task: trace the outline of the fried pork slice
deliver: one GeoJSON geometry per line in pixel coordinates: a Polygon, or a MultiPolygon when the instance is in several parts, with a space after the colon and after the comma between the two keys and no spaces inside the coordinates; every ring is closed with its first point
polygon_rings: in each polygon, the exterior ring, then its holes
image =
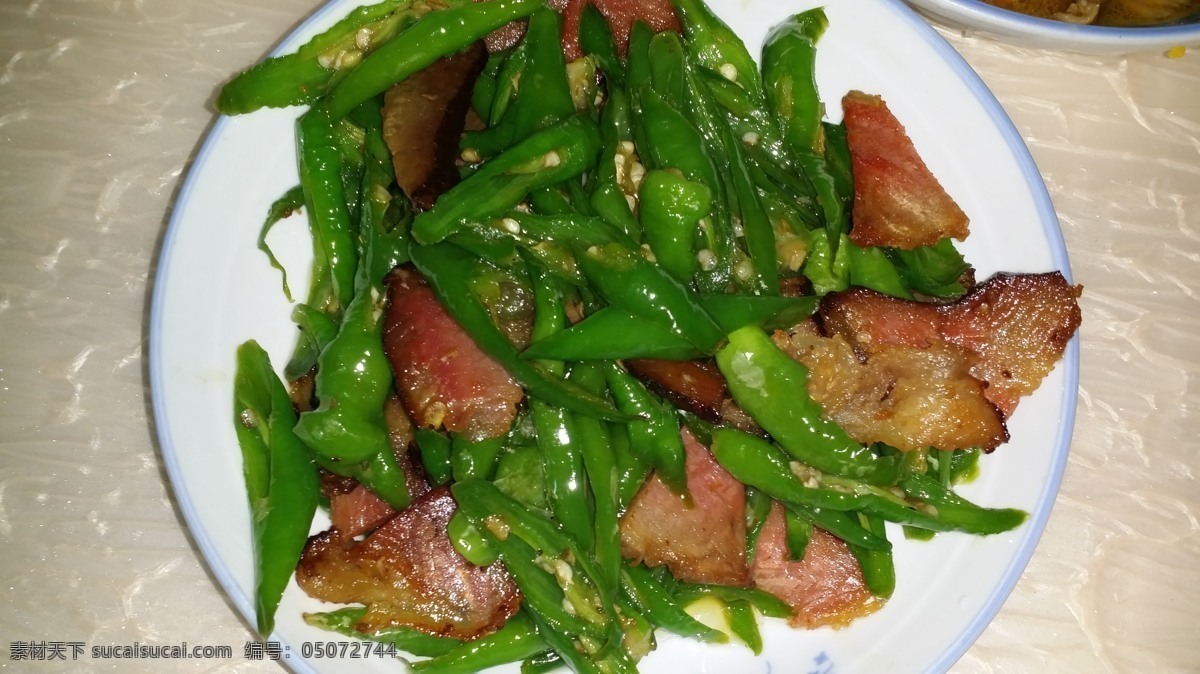
{"type": "Polygon", "coordinates": [[[1067,344],[1081,323],[1081,311],[1077,302],[1083,287],[1071,285],[1058,271],[1041,274],[999,274],[978,286],[957,303],[940,308],[942,336],[947,342],[971,351],[978,357],[971,372],[978,379],[987,383],[985,394],[1006,416],[1011,415],[1021,397],[1033,392],[1062,356],[1067,344]]]}
{"type": "Polygon", "coordinates": [[[972,357],[961,348],[941,342],[923,348],[886,344],[872,346],[865,360],[860,359],[851,345],[841,334],[830,337],[778,332],[774,340],[791,356],[809,368],[809,395],[824,408],[825,413],[857,441],[864,444],[882,442],[904,451],[930,447],[949,450],[983,447],[991,450],[1008,440],[1008,435],[1000,413],[984,396],[984,384],[970,376],[972,357]]]}
{"type": "Polygon", "coordinates": [[[523,391],[501,366],[480,350],[470,337],[442,307],[420,274],[409,267],[400,267],[388,277],[390,301],[385,320],[383,339],[385,351],[393,367],[397,388],[410,415],[419,427],[441,429],[464,434],[474,440],[498,436],[507,432],[516,416],[516,406],[523,398],[523,391]]]}
{"type": "Polygon", "coordinates": [[[857,618],[876,611],[884,603],[872,595],[866,587],[859,564],[843,541],[818,528],[814,528],[803,559],[791,562],[788,558],[783,508],[776,502],[756,541],[751,573],[755,586],[786,601],[796,611],[788,621],[793,627],[814,628],[823,626],[844,627],[857,618]]]}
{"type": "Polygon", "coordinates": [[[480,42],[459,53],[442,59],[393,86],[385,93],[383,111],[383,134],[392,156],[397,182],[418,209],[426,210],[432,207],[438,196],[458,182],[459,176],[456,164],[459,154],[459,140],[464,129],[473,86],[487,59],[487,51],[480,42]]]}
{"type": "Polygon", "coordinates": [[[691,504],[674,493],[655,475],[650,478],[635,497],[621,521],[622,552],[626,558],[653,567],[665,564],[676,578],[691,582],[746,586],[750,581],[746,558],[745,487],[718,464],[709,451],[685,429],[683,436],[687,457],[687,483],[691,498],[691,504]]]}
{"type": "Polygon", "coordinates": [[[826,334],[841,334],[861,353],[868,354],[883,345],[919,346],[941,342],[957,346],[972,355],[971,375],[986,384],[985,395],[1006,417],[1012,414],[1021,396],[1031,394],[1063,355],[1067,343],[1082,322],[1078,301],[1082,288],[1070,284],[1059,271],[1039,274],[997,274],[953,304],[937,306],[888,297],[866,289],[854,289],[825,297],[819,313],[826,334]]]}
{"type": "Polygon", "coordinates": [[[850,152],[855,192],[852,214],[853,223],[849,238],[860,246],[884,246],[908,249],[935,244],[942,238],[964,239],[968,233],[968,218],[944,189],[923,161],[904,128],[880,97],[852,90],[843,99],[844,120],[850,152]]]}
{"type": "Polygon", "coordinates": [[[362,603],[369,608],[355,628],[365,633],[403,625],[432,634],[471,640],[498,629],[520,606],[519,590],[501,564],[477,568],[455,552],[447,533],[447,524],[457,505],[445,486],[425,494],[359,543],[332,529],[310,538],[296,571],[297,582],[305,592],[316,599],[337,603],[362,603]]]}

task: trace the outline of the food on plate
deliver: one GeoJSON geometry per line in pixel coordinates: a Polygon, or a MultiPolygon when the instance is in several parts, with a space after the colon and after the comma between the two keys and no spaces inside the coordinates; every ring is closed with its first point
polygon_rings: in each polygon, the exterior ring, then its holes
{"type": "Polygon", "coordinates": [[[760,616],[803,628],[842,627],[885,606],[899,582],[891,553],[899,532],[997,534],[1022,525],[1024,511],[975,505],[954,490],[1009,439],[1006,422],[1060,359],[1080,322],[1077,289],[1059,273],[998,275],[980,284],[953,243],[968,236],[967,215],[941,186],[882,97],[852,90],[842,100],[843,123],[828,120],[815,83],[815,48],[828,23],[821,8],[791,16],[768,33],[759,66],[740,39],[700,0],[485,0],[387,0],[359,8],[293,54],[268,59],[232,79],[217,99],[224,114],[304,104],[296,126],[300,185],[276,204],[302,206],[313,239],[311,286],[293,313],[299,336],[282,381],[253,340],[239,349],[234,411],[254,518],[258,628],[266,636],[289,578],[312,598],[347,606],[304,616],[312,626],[391,644],[414,658],[417,671],[460,673],[516,661],[538,671],[561,664],[581,672],[633,672],[661,632],[761,651],[760,616]],[[700,598],[715,601],[727,619],[721,630],[686,612],[700,598]],[[307,536],[320,504],[328,509],[329,528],[307,536]]]}
{"type": "Polygon", "coordinates": [[[1194,0],[983,0],[989,4],[1005,9],[1044,18],[1072,23],[1108,26],[1150,26],[1168,24],[1182,20],[1195,19],[1195,15],[1200,12],[1200,1],[1194,0]]]}

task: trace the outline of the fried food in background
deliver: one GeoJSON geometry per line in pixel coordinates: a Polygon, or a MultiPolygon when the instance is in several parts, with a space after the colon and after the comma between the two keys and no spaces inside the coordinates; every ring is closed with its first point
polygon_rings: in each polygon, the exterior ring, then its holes
{"type": "Polygon", "coordinates": [[[1146,26],[1170,23],[1184,19],[1190,15],[1200,13],[1200,0],[985,0],[990,5],[1038,17],[1074,23],[1116,26],[1146,26]]]}

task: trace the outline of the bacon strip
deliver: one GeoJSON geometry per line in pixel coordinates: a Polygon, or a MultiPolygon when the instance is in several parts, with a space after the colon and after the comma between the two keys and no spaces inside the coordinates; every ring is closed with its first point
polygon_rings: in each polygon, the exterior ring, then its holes
{"type": "Polygon", "coordinates": [[[418,426],[462,433],[474,440],[496,437],[507,432],[516,416],[516,406],[524,397],[523,391],[501,366],[481,351],[471,338],[442,307],[421,275],[407,266],[394,271],[388,278],[390,300],[383,334],[384,348],[395,373],[397,387],[409,412],[418,426]]]}
{"type": "Polygon", "coordinates": [[[741,586],[750,584],[746,558],[745,487],[718,464],[707,449],[685,430],[683,436],[686,452],[687,484],[691,498],[690,505],[653,475],[635,497],[621,521],[622,552],[625,557],[652,567],[665,564],[676,578],[691,582],[741,586]]]}
{"type": "Polygon", "coordinates": [[[844,542],[821,529],[815,527],[802,560],[789,561],[782,505],[775,502],[756,542],[751,574],[755,585],[787,602],[795,611],[788,623],[794,627],[813,628],[823,626],[844,627],[857,618],[877,610],[884,604],[867,590],[860,566],[844,542]]]}
{"type": "Polygon", "coordinates": [[[331,529],[310,539],[295,573],[299,586],[312,597],[328,602],[365,604],[369,609],[355,627],[364,634],[401,625],[437,635],[471,639],[497,630],[520,606],[519,590],[501,564],[474,567],[456,552],[449,539],[446,526],[457,505],[445,486],[423,496],[359,543],[331,529]]]}

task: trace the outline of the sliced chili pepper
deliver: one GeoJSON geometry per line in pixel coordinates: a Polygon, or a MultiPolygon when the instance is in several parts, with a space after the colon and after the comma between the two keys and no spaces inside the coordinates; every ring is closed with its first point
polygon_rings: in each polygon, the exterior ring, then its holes
{"type": "Polygon", "coordinates": [[[357,8],[329,29],[315,37],[292,54],[269,58],[240,73],[221,89],[216,102],[217,111],[227,115],[245,114],[264,107],[276,108],[311,103],[321,97],[348,72],[360,63],[363,57],[402,31],[432,9],[429,5],[408,0],[386,0],[376,4],[357,8]]]}
{"type": "Polygon", "coordinates": [[[535,190],[554,185],[579,175],[594,166],[600,147],[599,132],[594,122],[583,116],[574,116],[558,124],[538,131],[487,163],[442,196],[434,208],[418,215],[413,222],[412,234],[417,243],[428,244],[440,241],[468,222],[486,220],[500,216],[514,207],[535,190]]]}
{"type": "Polygon", "coordinates": [[[654,358],[672,360],[689,360],[702,355],[691,343],[655,322],[644,319],[614,307],[604,307],[567,329],[534,343],[521,354],[523,358],[584,361],[589,360],[611,360],[635,358],[654,358]]]}
{"type": "Polygon", "coordinates": [[[402,33],[400,37],[389,41],[367,57],[332,89],[327,98],[331,117],[338,120],[364,101],[384,91],[393,84],[428,66],[440,58],[450,55],[481,39],[494,30],[514,20],[527,17],[544,4],[542,0],[491,0],[483,3],[474,3],[427,14],[402,33]]]}
{"type": "Polygon", "coordinates": [[[530,15],[523,42],[524,63],[514,95],[501,117],[495,120],[484,130],[466,133],[462,142],[463,149],[474,152],[480,157],[491,157],[511,147],[534,132],[574,115],[575,111],[561,45],[561,20],[559,14],[544,6],[530,15]]]}
{"type": "Polygon", "coordinates": [[[639,252],[616,243],[576,250],[576,259],[580,269],[596,291],[611,305],[625,310],[632,314],[657,323],[690,342],[704,353],[710,353],[724,340],[724,334],[689,290],[660,267],[648,261],[639,252]]]}
{"type": "Polygon", "coordinates": [[[296,416],[286,389],[273,370],[266,352],[253,340],[239,346],[235,378],[233,420],[243,456],[243,467],[252,516],[256,573],[255,604],[259,634],[266,638],[273,630],[275,613],[283,593],[303,550],[319,499],[320,486],[316,468],[305,447],[293,433],[296,416]]]}
{"type": "Polygon", "coordinates": [[[729,333],[729,343],[717,353],[717,364],[724,375],[733,399],[749,414],[783,447],[797,459],[822,471],[854,478],[875,484],[893,484],[898,477],[899,457],[882,457],[852,439],[835,423],[825,418],[821,407],[808,396],[808,369],[781,350],[760,327],[748,326],[729,333]]]}

